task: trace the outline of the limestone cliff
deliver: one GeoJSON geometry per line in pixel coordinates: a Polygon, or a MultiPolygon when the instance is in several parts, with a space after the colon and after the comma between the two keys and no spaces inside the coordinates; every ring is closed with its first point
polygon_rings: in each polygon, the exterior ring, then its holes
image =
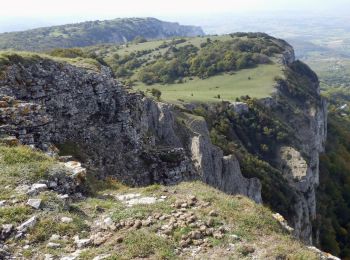
{"type": "Polygon", "coordinates": [[[319,106],[310,110],[306,110],[305,119],[307,120],[307,124],[300,124],[298,123],[294,126],[298,129],[296,134],[298,139],[295,145],[298,150],[292,147],[281,147],[280,157],[281,169],[294,188],[298,191],[299,196],[295,204],[296,215],[291,219],[295,228],[297,236],[301,237],[309,243],[312,243],[312,225],[311,221],[316,218],[316,196],[315,192],[316,188],[319,183],[319,155],[324,149],[327,127],[327,111],[325,102],[322,102],[319,106]]]}
{"type": "Polygon", "coordinates": [[[211,144],[206,123],[202,120],[190,129],[176,121],[177,113],[171,105],[157,102],[138,94],[128,94],[111,76],[108,69],[102,67],[101,73],[97,73],[54,61],[42,59],[36,62],[17,61],[5,69],[4,76],[0,81],[0,97],[1,101],[0,116],[1,134],[16,136],[23,144],[32,145],[50,153],[56,153],[56,146],[62,151],[81,160],[90,171],[95,171],[100,177],[111,175],[130,185],[148,185],[153,183],[174,184],[187,179],[200,179],[231,194],[239,193],[250,197],[261,203],[260,184],[257,179],[247,180],[241,174],[238,162],[233,156],[225,157],[220,149],[211,144]]]}
{"type": "Polygon", "coordinates": [[[295,229],[295,234],[306,242],[312,244],[312,221],[316,216],[316,205],[315,190],[319,182],[319,156],[324,150],[327,134],[327,103],[320,95],[320,91],[319,82],[316,74],[309,69],[306,65],[292,59],[287,64],[286,75],[287,79],[278,82],[277,91],[269,103],[273,115],[285,123],[291,130],[292,139],[288,145],[282,143],[277,151],[276,164],[288,182],[296,191],[294,207],[295,215],[287,217],[295,229]]]}
{"type": "MultiPolygon", "coordinates": [[[[86,168],[100,177],[113,176],[130,185],[148,185],[153,183],[174,184],[184,180],[199,179],[229,194],[244,194],[260,204],[262,201],[260,180],[256,178],[246,178],[242,175],[238,160],[234,155],[225,156],[222,150],[211,142],[207,124],[204,119],[168,104],[155,101],[140,94],[127,92],[110,74],[110,70],[102,66],[99,73],[80,68],[64,63],[41,58],[34,61],[17,58],[3,69],[0,79],[0,135],[16,136],[23,144],[32,145],[54,155],[59,147],[61,154],[72,155],[81,161],[86,168]]],[[[270,111],[271,116],[277,118],[290,129],[290,143],[280,143],[274,157],[266,160],[282,173],[281,179],[293,190],[293,205],[288,205],[293,213],[286,217],[295,229],[295,234],[306,242],[311,244],[312,220],[316,214],[315,188],[318,183],[318,156],[323,149],[326,136],[327,115],[325,102],[320,96],[317,76],[309,69],[295,60],[293,49],[287,46],[282,62],[286,67],[287,79],[279,81],[274,96],[260,103],[270,111]]],[[[244,109],[232,106],[236,113],[250,109],[243,104],[244,109]]]]}
{"type": "Polygon", "coordinates": [[[156,144],[168,146],[183,147],[191,161],[191,170],[195,173],[195,177],[229,194],[244,194],[260,204],[262,202],[261,195],[261,184],[257,178],[247,179],[242,176],[238,162],[234,155],[224,156],[223,151],[211,143],[207,124],[203,118],[184,113],[176,110],[174,106],[168,104],[156,103],[147,99],[145,113],[147,117],[145,121],[144,129],[151,130],[156,138],[156,144]]]}

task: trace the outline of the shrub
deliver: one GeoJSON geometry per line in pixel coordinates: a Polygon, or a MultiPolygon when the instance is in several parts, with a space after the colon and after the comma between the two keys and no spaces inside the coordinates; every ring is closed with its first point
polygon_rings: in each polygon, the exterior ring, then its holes
{"type": "Polygon", "coordinates": [[[48,53],[52,56],[67,58],[71,58],[84,57],[84,54],[82,50],[77,48],[65,49],[64,49],[58,48],[60,49],[55,49],[48,53]]]}
{"type": "Polygon", "coordinates": [[[158,100],[160,100],[161,95],[161,91],[157,89],[153,88],[152,88],[151,92],[152,96],[153,96],[158,100]]]}
{"type": "Polygon", "coordinates": [[[141,36],[138,36],[134,38],[133,42],[137,44],[140,43],[148,42],[147,41],[147,39],[141,36]]]}

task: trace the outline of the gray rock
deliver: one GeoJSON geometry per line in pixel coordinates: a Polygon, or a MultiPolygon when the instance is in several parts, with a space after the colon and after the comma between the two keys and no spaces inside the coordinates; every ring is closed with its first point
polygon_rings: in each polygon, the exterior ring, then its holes
{"type": "Polygon", "coordinates": [[[61,246],[61,245],[57,243],[49,242],[48,244],[47,242],[47,247],[50,248],[57,249],[55,248],[60,248],[61,246]]]}
{"type": "Polygon", "coordinates": [[[32,184],[30,188],[27,192],[28,195],[35,195],[39,193],[48,189],[47,185],[42,183],[34,183],[36,184],[32,184]]]}
{"type": "Polygon", "coordinates": [[[50,254],[45,254],[44,256],[44,260],[53,260],[54,258],[54,256],[50,254]]]}
{"type": "Polygon", "coordinates": [[[281,114],[279,115],[280,119],[288,124],[291,129],[294,129],[295,141],[292,145],[286,146],[281,146],[275,161],[279,164],[279,168],[287,181],[286,185],[289,185],[293,191],[293,197],[294,204],[289,206],[294,212],[288,216],[283,216],[288,220],[289,224],[294,230],[294,236],[301,238],[306,244],[312,244],[312,221],[316,216],[316,199],[315,190],[319,183],[319,154],[324,151],[327,133],[327,103],[320,95],[320,88],[317,79],[312,79],[309,87],[313,92],[313,96],[314,100],[312,99],[305,103],[298,103],[298,115],[291,114],[289,104],[295,102],[296,98],[285,90],[283,84],[278,86],[275,100],[278,105],[275,110],[279,110],[281,114]],[[284,100],[283,105],[278,101],[282,99],[284,100]]]}
{"type": "Polygon", "coordinates": [[[105,225],[110,226],[114,224],[113,220],[109,217],[108,217],[103,220],[103,221],[105,225]]]}
{"type": "Polygon", "coordinates": [[[61,236],[57,234],[53,234],[50,238],[49,240],[52,241],[58,240],[62,237],[61,236]]]}
{"type": "Polygon", "coordinates": [[[103,254],[105,255],[100,255],[93,258],[93,260],[100,260],[105,259],[111,256],[110,254],[103,254]]]}
{"type": "Polygon", "coordinates": [[[77,250],[70,255],[62,257],[61,260],[73,260],[78,259],[80,255],[83,251],[83,249],[79,249],[77,250]]]}
{"type": "Polygon", "coordinates": [[[0,240],[4,241],[5,240],[10,236],[13,230],[13,225],[11,224],[3,224],[0,229],[0,240]]]}
{"type": "Polygon", "coordinates": [[[129,194],[119,195],[116,197],[128,206],[131,207],[135,205],[141,204],[145,204],[145,205],[149,204],[153,204],[157,202],[158,201],[156,197],[141,197],[141,194],[135,194],[131,193],[129,194]]]}
{"type": "Polygon", "coordinates": [[[78,248],[83,248],[89,246],[91,243],[91,239],[79,239],[79,237],[76,237],[75,240],[75,244],[76,244],[78,248]]]}
{"type": "Polygon", "coordinates": [[[309,250],[314,252],[318,254],[320,258],[320,259],[325,260],[341,260],[341,259],[328,253],[326,253],[317,248],[313,246],[308,246],[308,248],[309,250]]]}
{"type": "Polygon", "coordinates": [[[41,205],[42,200],[40,199],[29,199],[26,204],[36,209],[39,209],[41,205]]]}
{"type": "Polygon", "coordinates": [[[48,189],[47,185],[42,183],[36,183],[31,186],[31,190],[39,191],[43,191],[48,189]]]}
{"type": "Polygon", "coordinates": [[[230,108],[236,113],[240,115],[241,114],[247,113],[249,110],[248,104],[243,102],[231,102],[230,104],[230,108]]]}
{"type": "Polygon", "coordinates": [[[69,217],[62,217],[61,220],[61,222],[65,223],[69,223],[73,222],[73,219],[69,217]]]}
{"type": "Polygon", "coordinates": [[[33,216],[19,226],[17,228],[18,232],[25,232],[30,228],[34,227],[37,222],[37,216],[33,216]]]}
{"type": "Polygon", "coordinates": [[[60,195],[59,193],[58,197],[59,199],[66,200],[69,198],[69,195],[67,194],[60,195]]]}

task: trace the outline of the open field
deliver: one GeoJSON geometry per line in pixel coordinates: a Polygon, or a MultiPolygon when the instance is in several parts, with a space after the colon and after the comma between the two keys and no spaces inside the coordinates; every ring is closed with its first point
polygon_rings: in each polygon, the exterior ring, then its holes
{"type": "MultiPolygon", "coordinates": [[[[116,52],[120,55],[125,55],[129,53],[134,52],[148,50],[158,48],[161,44],[166,43],[170,43],[174,40],[172,39],[169,39],[165,40],[159,40],[149,41],[142,43],[129,43],[126,45],[121,45],[119,50],[116,52]]],[[[186,46],[184,45],[192,44],[197,47],[199,48],[201,43],[202,43],[206,42],[209,37],[212,41],[214,40],[218,40],[223,41],[228,40],[233,38],[229,35],[221,35],[219,36],[214,36],[192,37],[176,37],[173,39],[186,39],[186,42],[182,43],[176,44],[177,47],[186,46]]]]}
{"type": "Polygon", "coordinates": [[[162,93],[161,99],[169,102],[176,103],[182,100],[186,102],[217,102],[222,100],[229,101],[233,101],[238,97],[245,95],[248,95],[252,97],[261,98],[269,96],[274,91],[274,80],[275,76],[282,75],[282,71],[279,65],[273,64],[275,65],[259,65],[257,68],[240,70],[231,75],[226,73],[221,75],[214,76],[203,80],[196,78],[189,80],[181,84],[170,84],[168,85],[156,84],[148,86],[139,82],[134,88],[145,92],[149,89],[155,88],[160,90],[162,93]],[[221,98],[217,98],[219,94],[221,98]]]}
{"type": "Polygon", "coordinates": [[[344,57],[334,56],[334,57],[327,55],[322,55],[318,53],[314,54],[310,54],[306,59],[305,57],[305,62],[316,72],[320,79],[322,84],[320,85],[325,89],[331,86],[336,87],[350,87],[350,58],[344,57]]]}

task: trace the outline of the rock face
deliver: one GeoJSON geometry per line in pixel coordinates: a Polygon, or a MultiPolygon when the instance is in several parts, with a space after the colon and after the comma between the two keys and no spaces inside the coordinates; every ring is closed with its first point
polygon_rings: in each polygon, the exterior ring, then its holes
{"type": "Polygon", "coordinates": [[[7,102],[7,107],[1,107],[1,133],[17,137],[24,144],[33,145],[50,153],[55,153],[54,143],[62,150],[68,150],[69,155],[74,156],[88,166],[89,169],[98,171],[100,176],[113,175],[131,185],[145,185],[153,183],[155,178],[165,182],[171,182],[181,177],[188,170],[185,158],[180,156],[183,151],[170,148],[166,148],[161,151],[152,148],[152,145],[146,146],[143,139],[144,130],[141,123],[144,116],[142,96],[135,94],[127,94],[121,86],[113,80],[107,69],[97,73],[87,71],[70,65],[57,63],[49,60],[43,60],[37,63],[31,63],[27,66],[18,63],[8,67],[6,73],[6,78],[0,82],[0,99],[7,102]],[[174,160],[162,160],[161,158],[172,157],[173,153],[174,160]],[[168,172],[176,172],[168,177],[168,172]],[[147,154],[149,158],[144,158],[147,154]]]}
{"type": "MultiPolygon", "coordinates": [[[[57,152],[56,146],[63,152],[76,158],[91,172],[95,172],[101,177],[111,175],[130,185],[148,185],[153,183],[172,184],[191,179],[201,179],[207,183],[232,194],[241,193],[261,203],[260,184],[257,179],[247,180],[241,174],[238,162],[233,156],[224,157],[222,151],[211,144],[208,129],[204,120],[198,120],[190,129],[178,122],[179,113],[171,105],[153,101],[138,94],[127,93],[120,84],[113,80],[108,69],[102,68],[101,73],[97,73],[72,66],[47,60],[41,60],[36,62],[17,62],[7,67],[5,72],[6,76],[0,80],[0,99],[4,104],[0,109],[0,134],[17,137],[21,143],[34,146],[52,154],[57,152]]],[[[69,167],[76,167],[72,170],[80,171],[80,165],[70,164],[69,167]]]]}
{"type": "MultiPolygon", "coordinates": [[[[71,155],[82,163],[85,168],[101,177],[113,176],[130,185],[147,185],[155,183],[174,184],[184,180],[199,179],[230,194],[243,194],[258,202],[262,202],[260,181],[256,178],[248,179],[242,176],[239,164],[234,155],[224,156],[223,151],[211,143],[207,124],[203,118],[186,113],[169,104],[154,101],[136,93],[127,93],[121,85],[113,79],[108,68],[102,67],[100,74],[70,65],[41,59],[34,62],[15,62],[7,67],[4,76],[0,78],[0,135],[17,137],[21,143],[34,146],[52,154],[57,153],[57,147],[66,155],[71,155]]],[[[269,163],[278,167],[288,183],[295,190],[295,203],[291,206],[293,213],[289,216],[284,216],[294,228],[295,235],[311,244],[312,222],[316,214],[315,188],[318,184],[318,175],[319,153],[323,151],[327,129],[327,105],[321,97],[317,76],[294,60],[293,49],[286,49],[282,62],[309,85],[299,94],[282,82],[278,84],[276,94],[271,98],[263,100],[262,104],[270,109],[272,114],[293,129],[293,143],[281,146],[269,163]]],[[[248,108],[243,104],[231,104],[234,108],[246,113],[248,108]]],[[[72,170],[81,171],[80,165],[72,170]]]]}
{"type": "Polygon", "coordinates": [[[301,85],[303,89],[296,91],[286,87],[285,83],[281,83],[277,88],[277,92],[272,103],[272,109],[276,111],[276,115],[292,129],[294,134],[291,146],[281,146],[277,155],[278,166],[290,184],[296,190],[296,201],[293,206],[295,214],[288,218],[295,230],[295,235],[311,245],[312,241],[312,221],[316,216],[316,203],[315,190],[319,182],[319,154],[324,151],[327,134],[327,103],[320,95],[319,81],[315,73],[310,70],[306,65],[292,59],[287,65],[293,72],[295,76],[303,80],[301,85]]]}
{"type": "Polygon", "coordinates": [[[229,156],[224,156],[222,150],[212,144],[209,135],[209,131],[206,123],[203,118],[192,118],[193,116],[188,114],[177,112],[172,105],[160,103],[155,103],[148,99],[145,103],[145,109],[147,116],[144,121],[144,128],[153,133],[156,139],[152,141],[156,144],[164,146],[179,146],[183,147],[192,164],[190,165],[191,171],[195,173],[195,178],[199,178],[210,185],[230,194],[240,194],[245,195],[260,203],[262,202],[261,195],[261,185],[259,180],[255,178],[251,179],[244,178],[241,173],[238,160],[233,155],[229,156]],[[191,123],[185,123],[180,122],[179,118],[191,123]]]}
{"type": "Polygon", "coordinates": [[[255,178],[247,179],[242,176],[238,160],[236,159],[234,155],[224,156],[222,150],[211,144],[208,130],[204,121],[197,123],[196,130],[197,135],[193,136],[191,140],[191,146],[192,158],[195,162],[195,166],[203,181],[227,193],[232,194],[239,193],[247,196],[259,203],[262,203],[261,192],[261,185],[259,180],[255,178]]]}

